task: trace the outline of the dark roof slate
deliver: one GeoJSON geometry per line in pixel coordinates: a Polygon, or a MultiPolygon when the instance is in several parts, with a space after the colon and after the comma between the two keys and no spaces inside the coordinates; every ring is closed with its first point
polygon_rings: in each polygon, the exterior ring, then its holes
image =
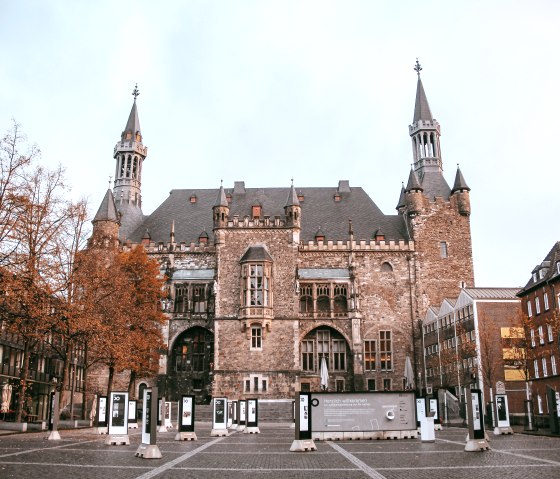
{"type": "Polygon", "coordinates": [[[132,132],[134,135],[137,131],[141,135],[139,119],[137,108],[136,101],[134,101],[124,132],[132,132]]]}
{"type": "MultiPolygon", "coordinates": [[[[139,207],[131,203],[123,202],[117,206],[117,209],[120,214],[121,225],[119,231],[119,238],[122,240],[130,239],[136,242],[139,242],[146,231],[145,226],[141,231],[139,235],[132,235],[132,233],[137,231],[138,227],[143,224],[145,217],[139,207]]],[[[166,242],[169,237],[169,234],[171,223],[167,224],[166,237],[166,242]]]]}
{"type": "MultiPolygon", "coordinates": [[[[351,187],[348,192],[340,193],[336,187],[303,187],[296,190],[303,195],[305,201],[299,201],[301,209],[301,241],[313,241],[315,234],[321,227],[327,240],[348,240],[348,220],[352,219],[355,240],[371,240],[375,231],[380,228],[384,231],[386,240],[409,240],[403,218],[399,215],[385,215],[361,187],[351,187]],[[341,200],[335,201],[334,196],[337,192],[341,200]]],[[[205,230],[209,232],[213,230],[212,211],[218,195],[218,189],[178,189],[171,191],[169,197],[150,215],[141,222],[129,236],[132,241],[139,242],[147,228],[154,242],[168,242],[171,221],[175,221],[175,242],[197,243],[199,232],[205,230]],[[189,199],[193,190],[197,198],[196,203],[191,203],[189,199]]],[[[229,219],[238,214],[240,220],[251,215],[252,206],[259,204],[262,208],[262,215],[273,217],[285,217],[284,207],[291,188],[237,188],[238,194],[232,189],[225,191],[233,197],[229,205],[229,219]]]]}
{"type": "Polygon", "coordinates": [[[427,121],[432,121],[433,119],[427,99],[420,77],[418,79],[416,97],[413,124],[420,120],[427,121]]]}
{"type": "Polygon", "coordinates": [[[532,275],[525,287],[519,291],[518,295],[522,296],[526,292],[554,278],[556,280],[560,279],[560,274],[558,271],[559,266],[557,266],[560,261],[560,241],[557,241],[541,263],[533,269],[532,273],[537,273],[537,282],[533,281],[532,275]],[[538,272],[545,267],[545,273],[541,279],[538,272]]]}
{"type": "Polygon", "coordinates": [[[119,220],[112,191],[108,189],[96,214],[91,222],[102,221],[110,221],[119,222],[119,220]]]}
{"type": "Polygon", "coordinates": [[[470,191],[470,189],[467,184],[463,176],[459,167],[458,166],[456,174],[453,188],[451,191],[452,195],[455,191],[467,190],[465,191],[470,191]]]}
{"type": "Polygon", "coordinates": [[[269,262],[273,262],[272,258],[264,246],[260,245],[252,246],[248,248],[240,260],[240,262],[258,261],[260,262],[265,261],[269,262]]]}
{"type": "Polygon", "coordinates": [[[451,190],[445,179],[440,171],[434,171],[426,170],[420,178],[420,182],[425,194],[432,200],[438,197],[446,199],[450,198],[451,190]]]}

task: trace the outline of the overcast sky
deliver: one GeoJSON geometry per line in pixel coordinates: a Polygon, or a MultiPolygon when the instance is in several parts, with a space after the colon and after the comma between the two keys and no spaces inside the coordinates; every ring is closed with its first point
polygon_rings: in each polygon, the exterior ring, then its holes
{"type": "Polygon", "coordinates": [[[361,186],[386,214],[394,214],[402,182],[407,180],[412,154],[408,127],[412,121],[417,78],[413,68],[417,56],[423,68],[422,79],[431,108],[442,129],[441,148],[446,180],[452,185],[458,163],[471,190],[474,263],[476,286],[522,286],[560,236],[559,164],[560,4],[557,0],[497,1],[280,1],[216,0],[210,1],[0,0],[0,132],[8,131],[13,117],[42,151],[42,164],[65,166],[74,197],[87,197],[94,215],[114,173],[113,149],[127,121],[135,82],[140,90],[138,105],[144,145],[149,148],[142,175],[143,212],[151,213],[174,188],[203,188],[232,187],[234,181],[243,180],[247,187],[288,187],[293,176],[296,186],[336,186],[340,179],[350,180],[350,186],[361,186]]]}

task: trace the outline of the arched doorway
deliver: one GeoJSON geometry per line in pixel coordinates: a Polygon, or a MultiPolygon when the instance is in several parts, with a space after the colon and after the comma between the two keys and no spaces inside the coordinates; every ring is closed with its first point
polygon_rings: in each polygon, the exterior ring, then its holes
{"type": "Polygon", "coordinates": [[[335,329],[327,326],[320,326],[309,332],[302,340],[300,346],[300,364],[301,368],[300,377],[300,386],[302,391],[321,391],[321,384],[320,369],[323,356],[326,361],[328,372],[328,391],[354,391],[354,379],[351,349],[343,335],[335,329]]]}
{"type": "Polygon", "coordinates": [[[196,403],[209,403],[212,389],[212,375],[214,356],[214,334],[203,327],[196,326],[185,331],[176,338],[169,359],[167,371],[167,393],[172,401],[178,400],[181,395],[194,395],[196,403]]]}

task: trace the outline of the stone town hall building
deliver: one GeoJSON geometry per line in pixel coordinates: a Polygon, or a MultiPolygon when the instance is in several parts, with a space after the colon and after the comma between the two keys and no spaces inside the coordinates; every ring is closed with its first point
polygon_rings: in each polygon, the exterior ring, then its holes
{"type": "MultiPolygon", "coordinates": [[[[328,364],[330,391],[397,390],[419,386],[405,369],[408,356],[415,372],[422,355],[419,324],[429,305],[457,295],[462,287],[473,287],[469,189],[458,169],[452,189],[443,176],[439,123],[432,116],[419,74],[413,121],[408,131],[412,142],[413,164],[406,187],[402,187],[395,214],[384,214],[363,189],[341,179],[336,186],[310,187],[294,184],[283,187],[250,187],[241,181],[214,189],[174,189],[154,212],[146,216],[142,210],[141,188],[142,166],[147,157],[139,122],[136,96],[124,131],[114,150],[116,172],[113,192],[109,189],[93,221],[94,228],[115,232],[124,248],[142,244],[168,277],[168,298],[162,303],[169,321],[163,332],[169,349],[162,359],[158,382],[170,399],[177,399],[180,394],[194,394],[199,402],[220,394],[232,398],[251,396],[266,399],[292,398],[297,390],[320,390],[320,364],[323,356],[328,364]]],[[[410,160],[403,158],[403,171],[410,160]]]]}

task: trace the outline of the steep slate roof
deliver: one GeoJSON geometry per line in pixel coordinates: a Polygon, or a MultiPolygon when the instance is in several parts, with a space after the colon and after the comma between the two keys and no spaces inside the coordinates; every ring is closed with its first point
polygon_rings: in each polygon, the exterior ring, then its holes
{"type": "Polygon", "coordinates": [[[453,188],[450,193],[454,193],[456,191],[463,190],[470,191],[470,189],[467,184],[461,172],[459,167],[458,166],[456,174],[453,188]]]}
{"type": "Polygon", "coordinates": [[[418,77],[417,90],[416,95],[414,115],[413,122],[414,123],[420,120],[427,121],[432,121],[433,118],[430,109],[427,99],[420,77],[418,77]]]}
{"type": "Polygon", "coordinates": [[[516,295],[519,290],[519,287],[510,288],[506,287],[492,288],[482,288],[465,288],[464,290],[466,294],[470,297],[475,300],[482,299],[518,299],[516,295]]]}
{"type": "Polygon", "coordinates": [[[113,195],[111,189],[108,189],[97,212],[92,221],[92,222],[101,221],[110,221],[119,222],[119,220],[117,212],[113,195]]]}
{"type": "MultiPolygon", "coordinates": [[[[335,187],[305,187],[296,189],[299,195],[304,194],[304,200],[300,201],[302,230],[300,238],[304,241],[313,240],[317,230],[323,229],[327,241],[348,240],[348,220],[352,219],[355,241],[372,239],[374,232],[381,228],[385,234],[386,240],[408,240],[405,223],[400,215],[385,215],[361,187],[355,187],[339,189],[335,187]],[[335,201],[334,197],[337,192],[340,196],[340,201],[335,201]]],[[[175,221],[175,242],[197,242],[199,234],[205,230],[210,233],[213,229],[212,210],[218,196],[219,189],[179,189],[171,191],[169,197],[135,229],[129,238],[135,242],[139,242],[147,228],[154,242],[168,242],[171,223],[175,221]],[[190,203],[189,199],[193,191],[197,198],[196,203],[190,203]]],[[[241,188],[239,183],[237,194],[232,188],[225,191],[233,196],[230,205],[229,218],[238,215],[241,221],[245,216],[251,216],[251,207],[258,204],[262,205],[262,215],[270,216],[272,220],[276,216],[285,217],[284,207],[287,199],[292,192],[290,188],[241,188]]]]}
{"type": "MultiPolygon", "coordinates": [[[[123,202],[117,206],[117,210],[122,214],[121,219],[121,225],[119,231],[119,236],[121,240],[132,239],[133,237],[131,233],[136,231],[140,224],[141,225],[145,218],[140,208],[134,204],[123,202]]],[[[145,227],[141,232],[139,236],[135,235],[134,238],[136,241],[140,240],[146,231],[145,227]]],[[[171,226],[171,221],[167,228],[166,242],[169,238],[169,234],[171,226]]]]}
{"type": "Polygon", "coordinates": [[[240,262],[258,261],[262,261],[273,262],[272,258],[264,246],[260,245],[252,246],[248,248],[240,260],[240,262]]]}
{"type": "Polygon", "coordinates": [[[553,278],[560,276],[557,270],[557,263],[560,262],[560,241],[557,241],[544,259],[543,262],[535,267],[532,272],[538,272],[541,268],[546,268],[546,272],[542,278],[537,274],[537,280],[535,283],[532,278],[528,281],[524,288],[518,291],[520,295],[529,290],[533,289],[541,284],[546,282],[553,278]]]}
{"type": "Polygon", "coordinates": [[[135,100],[132,107],[124,132],[130,131],[133,135],[137,132],[141,134],[139,119],[137,109],[136,100],[135,100]]]}
{"type": "Polygon", "coordinates": [[[437,171],[424,171],[423,175],[421,176],[420,181],[424,194],[428,196],[432,201],[436,197],[441,197],[447,200],[451,194],[451,190],[441,172],[437,171]]]}

